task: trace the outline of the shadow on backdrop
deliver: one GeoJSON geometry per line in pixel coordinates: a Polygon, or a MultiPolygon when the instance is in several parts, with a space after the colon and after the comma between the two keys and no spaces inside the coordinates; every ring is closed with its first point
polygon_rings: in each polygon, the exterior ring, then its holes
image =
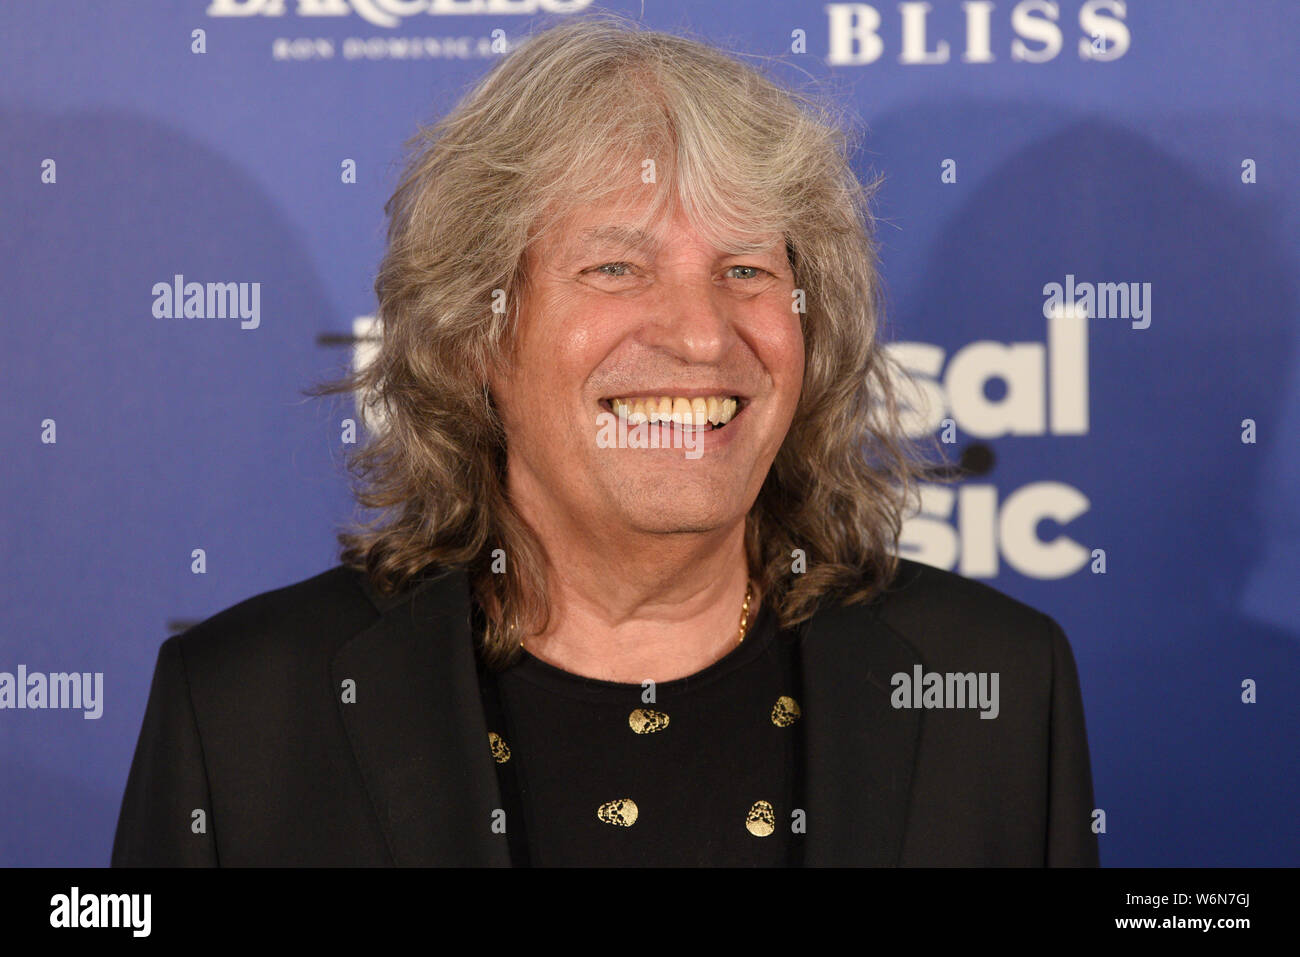
{"type": "Polygon", "coordinates": [[[322,405],[306,402],[297,391],[346,361],[347,355],[315,348],[317,332],[350,327],[333,314],[312,261],[286,215],[249,174],[212,149],[151,120],[118,112],[47,115],[10,112],[0,117],[0,205],[12,227],[0,235],[0,272],[5,280],[5,327],[11,339],[9,457],[2,482],[6,506],[6,624],[0,670],[104,672],[104,712],[94,721],[75,711],[8,711],[0,758],[4,773],[0,865],[105,866],[157,653],[171,619],[201,619],[234,602],[333,563],[332,555],[311,556],[303,539],[331,539],[334,523],[345,518],[346,486],[336,469],[337,430],[324,427],[322,405]],[[152,287],[178,274],[199,282],[261,282],[260,326],[244,330],[237,319],[155,319],[152,287]],[[57,422],[57,445],[41,445],[39,424],[48,417],[57,422]],[[191,574],[191,549],[206,549],[209,574],[191,574]],[[57,184],[40,183],[41,163],[47,157],[57,160],[57,184]]]}
{"type": "Polygon", "coordinates": [[[1044,285],[1050,282],[1151,282],[1151,326],[1139,331],[1124,319],[1094,318],[1089,321],[1090,432],[1085,436],[1008,437],[991,440],[998,463],[992,477],[1002,496],[1028,482],[1051,480],[1071,483],[1091,499],[1090,511],[1065,528],[1044,520],[1038,534],[1047,541],[1062,533],[1107,553],[1108,571],[1041,583],[1006,569],[995,583],[1059,619],[1072,640],[1084,689],[1097,804],[1108,815],[1101,860],[1108,866],[1294,866],[1300,862],[1300,830],[1293,821],[1300,776],[1295,734],[1300,724],[1300,627],[1287,633],[1242,613],[1242,593],[1251,570],[1285,526],[1272,522],[1261,471],[1278,435],[1283,388],[1296,369],[1295,280],[1278,211],[1265,187],[1246,187],[1231,166],[1212,184],[1144,136],[1097,117],[1063,115],[1059,108],[945,103],[882,116],[873,122],[867,148],[888,177],[881,195],[882,228],[888,275],[902,274],[903,295],[894,287],[896,339],[935,342],[952,351],[974,340],[1045,342],[1044,285]],[[1055,125],[1058,130],[985,170],[961,146],[1055,125]],[[907,235],[908,212],[934,195],[939,239],[922,247],[907,235]],[[960,185],[939,185],[939,160],[958,151],[960,185]],[[1241,444],[1241,419],[1260,423],[1260,445],[1241,444]],[[1259,704],[1242,704],[1242,680],[1258,682],[1259,704]]]}

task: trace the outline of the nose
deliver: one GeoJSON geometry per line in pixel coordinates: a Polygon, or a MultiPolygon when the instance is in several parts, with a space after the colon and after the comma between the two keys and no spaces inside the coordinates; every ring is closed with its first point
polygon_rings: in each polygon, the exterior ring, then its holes
{"type": "Polygon", "coordinates": [[[716,288],[709,274],[693,272],[689,275],[677,275],[670,278],[661,278],[653,306],[653,315],[643,327],[639,337],[644,345],[669,353],[689,364],[719,364],[739,338],[734,327],[732,309],[723,290],[716,288]]]}

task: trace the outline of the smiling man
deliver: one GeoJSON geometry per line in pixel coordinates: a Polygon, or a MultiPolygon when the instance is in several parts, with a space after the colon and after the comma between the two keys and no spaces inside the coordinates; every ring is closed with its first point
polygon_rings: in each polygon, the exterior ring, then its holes
{"type": "Polygon", "coordinates": [[[659,188],[640,183],[637,163],[628,190],[569,216],[527,253],[518,345],[491,381],[511,450],[506,483],[509,497],[553,557],[548,585],[553,619],[524,645],[531,654],[564,670],[616,682],[663,681],[693,675],[732,650],[746,593],[757,612],[745,550],[745,519],[789,430],[800,396],[805,360],[799,314],[792,307],[795,284],[783,237],[767,236],[751,254],[730,252],[701,235],[679,209],[650,232],[627,226],[645,219],[659,188]],[[616,416],[633,429],[660,433],[643,448],[592,441],[600,425],[616,416]]]}
{"type": "Polygon", "coordinates": [[[708,46],[599,15],[569,20],[512,51],[444,120],[420,136],[391,204],[389,246],[376,283],[383,337],[374,362],[324,392],[358,390],[379,425],[353,461],[359,499],[377,518],[343,536],[342,564],[316,577],[244,602],[163,643],[117,830],[115,864],[754,865],[1096,865],[1092,791],[1080,689],[1069,644],[1054,620],[988,587],[895,556],[899,527],[923,467],[902,438],[893,381],[878,334],[881,294],[867,200],[832,112],[708,46]]]}

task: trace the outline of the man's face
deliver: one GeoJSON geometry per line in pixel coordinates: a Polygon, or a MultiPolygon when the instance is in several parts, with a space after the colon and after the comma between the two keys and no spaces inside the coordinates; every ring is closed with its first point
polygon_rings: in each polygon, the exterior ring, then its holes
{"type": "Polygon", "coordinates": [[[735,255],[708,245],[681,215],[631,236],[633,207],[617,200],[573,214],[531,248],[525,267],[531,283],[521,307],[517,360],[493,376],[492,387],[508,436],[508,483],[512,499],[528,513],[540,507],[572,529],[610,535],[628,532],[701,532],[731,526],[748,512],[787,433],[801,392],[804,358],[800,314],[792,309],[794,282],[783,237],[775,235],[762,253],[735,255]],[[642,425],[641,431],[656,448],[627,447],[641,417],[659,418],[665,397],[687,425],[672,422],[642,425]],[[714,420],[727,414],[726,399],[736,399],[734,417],[723,426],[693,426],[697,397],[714,420]],[[608,446],[622,399],[632,416],[626,443],[608,446]],[[681,399],[689,402],[692,414],[683,416],[681,399]]]}

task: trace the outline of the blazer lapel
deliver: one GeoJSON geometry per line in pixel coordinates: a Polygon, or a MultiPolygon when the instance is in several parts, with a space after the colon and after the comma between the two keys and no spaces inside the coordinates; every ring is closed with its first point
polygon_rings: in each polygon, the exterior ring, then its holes
{"type": "MultiPolygon", "coordinates": [[[[339,703],[348,737],[395,863],[408,866],[510,866],[506,835],[491,832],[492,813],[502,805],[495,766],[492,762],[469,621],[469,594],[466,574],[458,568],[422,582],[403,595],[379,601],[382,617],[339,649],[331,668],[336,690],[348,677],[356,682],[356,703],[339,703]]],[[[891,707],[891,676],[925,663],[916,651],[879,619],[875,603],[847,607],[827,605],[800,627],[807,824],[804,863],[809,866],[896,866],[900,860],[922,712],[891,707]]]]}
{"type": "Polygon", "coordinates": [[[920,710],[892,708],[890,676],[899,672],[909,673],[920,660],[918,653],[878,618],[876,603],[823,608],[801,627],[802,684],[804,697],[805,799],[807,810],[804,863],[808,866],[897,866],[900,862],[912,775],[921,721],[920,710]]]}
{"type": "Polygon", "coordinates": [[[505,834],[492,833],[493,812],[502,806],[495,768],[491,759],[471,634],[468,583],[465,571],[456,569],[420,583],[404,595],[382,602],[380,619],[347,642],[336,655],[331,668],[336,690],[346,678],[355,681],[356,702],[339,704],[349,740],[395,863],[404,866],[510,866],[505,834]]]}

